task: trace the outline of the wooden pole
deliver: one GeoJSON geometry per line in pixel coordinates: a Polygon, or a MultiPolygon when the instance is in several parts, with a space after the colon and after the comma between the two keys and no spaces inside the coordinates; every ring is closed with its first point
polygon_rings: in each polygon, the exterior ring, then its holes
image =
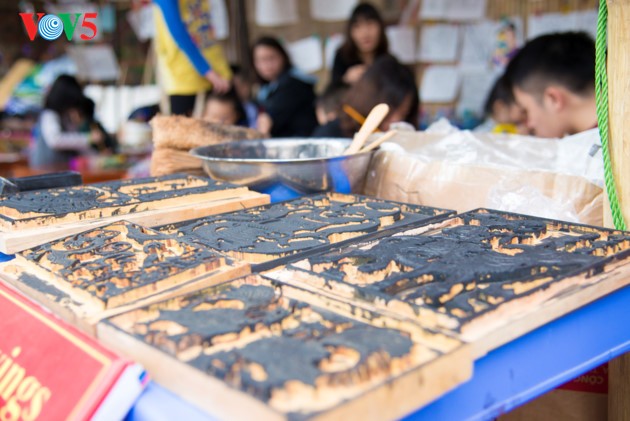
{"type": "MultiPolygon", "coordinates": [[[[608,62],[610,146],[613,173],[616,181],[617,191],[626,223],[630,223],[630,100],[627,95],[630,90],[630,0],[607,0],[608,10],[608,62]]],[[[609,362],[609,420],[615,421],[630,420],[630,353],[609,362]]]]}

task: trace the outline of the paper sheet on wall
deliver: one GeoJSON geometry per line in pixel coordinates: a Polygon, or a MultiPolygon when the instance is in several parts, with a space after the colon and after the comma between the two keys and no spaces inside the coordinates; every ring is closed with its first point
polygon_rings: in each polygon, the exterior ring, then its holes
{"type": "Polygon", "coordinates": [[[557,32],[574,31],[584,31],[588,33],[595,39],[596,34],[597,20],[598,15],[596,10],[587,10],[568,13],[551,13],[539,15],[531,15],[528,19],[528,39],[534,38],[541,35],[557,32]]]}
{"type": "Polygon", "coordinates": [[[528,40],[544,34],[576,30],[577,26],[577,15],[574,13],[546,13],[548,14],[534,15],[530,15],[528,18],[528,40]]]}
{"type": "Polygon", "coordinates": [[[475,24],[465,25],[462,30],[462,37],[463,39],[460,65],[469,68],[486,68],[490,65],[491,59],[495,45],[495,37],[497,26],[495,22],[491,21],[483,21],[475,24]]]}
{"type": "Polygon", "coordinates": [[[229,34],[229,17],[227,11],[225,0],[209,0],[210,4],[211,16],[212,25],[214,29],[216,40],[224,40],[228,38],[229,34]]]}
{"type": "Polygon", "coordinates": [[[126,16],[129,23],[132,29],[140,41],[146,41],[154,37],[155,26],[153,16],[153,7],[149,4],[138,9],[129,11],[126,16]]]}
{"type": "Polygon", "coordinates": [[[590,34],[594,40],[596,38],[597,28],[598,12],[595,10],[587,10],[583,11],[575,12],[576,18],[576,30],[584,31],[590,34]]]}
{"type": "Polygon", "coordinates": [[[416,32],[414,27],[408,26],[390,26],[386,28],[386,32],[390,47],[390,53],[396,57],[397,57],[400,62],[406,64],[414,64],[416,61],[416,32]]]}
{"type": "Polygon", "coordinates": [[[424,25],[420,37],[420,46],[417,57],[418,61],[427,62],[452,62],[458,60],[459,44],[459,29],[458,25],[442,24],[436,25],[424,25]]]}
{"type": "Polygon", "coordinates": [[[101,44],[99,45],[87,45],[69,46],[67,50],[68,54],[75,63],[77,67],[77,78],[95,82],[106,81],[114,81],[118,79],[120,72],[117,60],[112,46],[107,44],[101,44]]]}
{"type": "Polygon", "coordinates": [[[486,14],[486,0],[446,0],[447,6],[445,19],[452,21],[473,21],[483,19],[486,14]]]}
{"type": "Polygon", "coordinates": [[[299,20],[297,5],[297,0],[256,0],[255,18],[257,25],[267,27],[287,25],[297,23],[299,20]]]}
{"type": "Polygon", "coordinates": [[[287,49],[292,61],[295,66],[304,72],[309,73],[313,73],[318,71],[323,68],[322,45],[320,38],[316,36],[313,36],[304,38],[289,44],[287,49]]]}
{"type": "Polygon", "coordinates": [[[495,67],[504,68],[509,60],[523,43],[523,20],[519,17],[514,17],[509,19],[500,21],[495,21],[485,20],[478,23],[466,25],[462,28],[462,49],[460,63],[461,67],[478,69],[487,68],[492,64],[495,67]]]}
{"type": "Polygon", "coordinates": [[[457,96],[460,83],[460,76],[457,67],[451,66],[436,65],[427,67],[424,72],[421,85],[420,94],[420,98],[422,102],[431,103],[446,103],[454,101],[457,96]]]}
{"type": "Polygon", "coordinates": [[[357,0],[310,0],[310,10],[311,16],[314,20],[325,21],[343,21],[348,19],[358,2],[357,0]]]}
{"type": "Polygon", "coordinates": [[[470,112],[478,116],[483,115],[483,108],[487,97],[494,84],[495,80],[500,76],[501,72],[493,72],[485,70],[460,70],[461,78],[461,86],[457,108],[457,114],[462,115],[466,112],[470,112]]]}
{"type": "Polygon", "coordinates": [[[446,15],[447,8],[449,0],[421,0],[421,6],[419,9],[418,18],[426,20],[435,20],[444,19],[446,15]]]}
{"type": "Polygon", "coordinates": [[[325,65],[326,69],[332,69],[334,62],[335,55],[337,51],[343,43],[345,38],[343,34],[334,34],[326,38],[325,45],[325,49],[324,53],[325,61],[325,65]]]}
{"type": "Polygon", "coordinates": [[[575,12],[577,19],[577,29],[586,31],[591,33],[596,34],[596,30],[598,17],[598,10],[583,10],[575,12]]]}
{"type": "Polygon", "coordinates": [[[482,19],[486,13],[486,0],[423,0],[418,12],[418,18],[425,20],[437,20],[460,21],[472,21],[482,19]]]}

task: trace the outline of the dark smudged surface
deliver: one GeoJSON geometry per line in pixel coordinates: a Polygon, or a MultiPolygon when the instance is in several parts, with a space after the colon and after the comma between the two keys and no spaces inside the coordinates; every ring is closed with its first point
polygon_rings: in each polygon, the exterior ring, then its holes
{"type": "Polygon", "coordinates": [[[463,322],[470,320],[502,303],[526,294],[574,272],[587,270],[600,263],[610,254],[628,248],[629,236],[622,234],[602,235],[590,229],[565,225],[558,230],[549,226],[545,221],[534,218],[527,219],[508,217],[500,213],[471,213],[462,215],[464,225],[444,229],[435,235],[396,236],[383,239],[368,250],[351,247],[307,259],[313,270],[329,279],[353,284],[363,290],[384,293],[410,303],[431,308],[458,318],[463,322]]]}

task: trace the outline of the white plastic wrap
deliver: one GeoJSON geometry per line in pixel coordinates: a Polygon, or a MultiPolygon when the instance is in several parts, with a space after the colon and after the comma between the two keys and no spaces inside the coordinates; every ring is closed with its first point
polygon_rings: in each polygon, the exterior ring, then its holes
{"type": "Polygon", "coordinates": [[[455,130],[442,122],[439,129],[429,132],[403,133],[395,138],[395,142],[377,153],[372,161],[366,182],[365,193],[388,199],[453,209],[461,212],[480,207],[484,207],[557,219],[598,225],[602,224],[603,182],[603,167],[597,129],[561,139],[543,139],[523,136],[483,134],[455,130]]]}

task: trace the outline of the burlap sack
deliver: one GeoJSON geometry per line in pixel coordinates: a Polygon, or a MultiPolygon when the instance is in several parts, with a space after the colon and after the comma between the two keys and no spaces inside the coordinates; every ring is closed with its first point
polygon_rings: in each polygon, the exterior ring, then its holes
{"type": "Polygon", "coordinates": [[[153,129],[153,141],[155,149],[169,148],[188,151],[193,148],[236,140],[255,139],[265,137],[262,133],[252,129],[241,127],[209,123],[199,119],[192,118],[181,116],[164,116],[158,115],[152,119],[150,123],[153,129]]]}
{"type": "Polygon", "coordinates": [[[186,151],[181,151],[169,148],[162,148],[153,151],[150,170],[152,176],[159,176],[177,173],[184,173],[192,175],[204,175],[201,162],[199,159],[192,156],[186,151]]]}
{"type": "Polygon", "coordinates": [[[190,149],[198,147],[233,141],[262,138],[265,136],[256,130],[240,127],[208,123],[202,120],[180,116],[164,116],[158,115],[152,119],[150,123],[153,129],[153,136],[154,150],[151,162],[151,176],[157,176],[178,173],[186,173],[194,175],[204,175],[200,159],[195,158],[189,154],[190,149]]]}

